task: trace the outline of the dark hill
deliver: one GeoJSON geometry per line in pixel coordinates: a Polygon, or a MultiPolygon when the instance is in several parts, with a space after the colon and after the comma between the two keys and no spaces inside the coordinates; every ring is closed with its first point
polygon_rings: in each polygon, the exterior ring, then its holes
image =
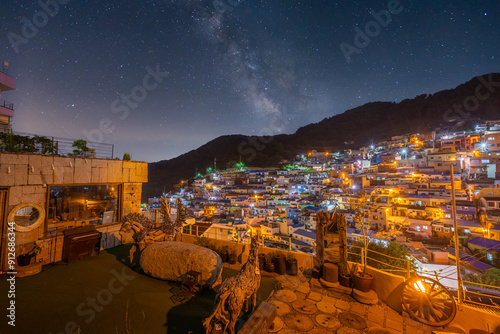
{"type": "Polygon", "coordinates": [[[247,165],[264,167],[277,166],[282,159],[288,159],[299,153],[314,149],[322,149],[332,151],[344,148],[358,148],[396,135],[429,131],[439,128],[443,130],[450,129],[457,129],[457,121],[461,121],[461,128],[471,128],[477,121],[500,118],[500,73],[494,73],[475,78],[453,89],[441,91],[430,95],[422,95],[396,103],[392,102],[372,102],[344,112],[316,123],[299,128],[294,134],[269,137],[251,137],[240,135],[221,136],[194,150],[172,159],[149,164],[149,182],[143,186],[143,201],[150,197],[160,195],[164,188],[168,191],[181,180],[195,176],[195,169],[203,173],[207,167],[213,166],[214,158],[217,158],[217,168],[222,169],[232,165],[241,158],[247,165]],[[469,103],[473,108],[469,112],[463,107],[464,103],[469,103]],[[453,110],[454,103],[462,106],[461,111],[453,110]],[[494,82],[488,87],[484,87],[484,82],[494,82]],[[476,97],[486,96],[490,93],[488,97],[480,101],[476,97]],[[483,86],[479,91],[480,96],[476,91],[478,86],[483,86]],[[479,101],[479,106],[473,107],[475,101],[479,101]]]}

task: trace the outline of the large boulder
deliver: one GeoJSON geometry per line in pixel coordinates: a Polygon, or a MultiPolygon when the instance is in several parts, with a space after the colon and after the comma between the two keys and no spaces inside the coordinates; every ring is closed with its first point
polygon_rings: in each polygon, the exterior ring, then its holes
{"type": "Polygon", "coordinates": [[[152,244],[146,247],[141,254],[140,264],[144,272],[152,276],[163,280],[176,281],[182,282],[186,277],[188,271],[194,271],[201,272],[202,285],[206,287],[211,287],[216,283],[221,283],[222,261],[220,256],[210,249],[189,243],[170,241],[165,241],[152,244]]]}

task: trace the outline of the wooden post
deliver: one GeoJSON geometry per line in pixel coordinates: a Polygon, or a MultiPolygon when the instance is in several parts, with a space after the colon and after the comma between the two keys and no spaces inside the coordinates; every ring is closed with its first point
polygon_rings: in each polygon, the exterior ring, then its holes
{"type": "Polygon", "coordinates": [[[462,304],[463,293],[462,288],[462,284],[460,268],[459,244],[458,232],[457,228],[456,207],[455,191],[454,176],[454,168],[453,163],[449,166],[451,167],[450,171],[450,175],[452,190],[452,213],[453,217],[454,235],[455,252],[456,268],[457,274],[458,304],[462,304]]]}
{"type": "Polygon", "coordinates": [[[289,237],[289,251],[292,251],[292,239],[293,238],[289,237]]]}
{"type": "Polygon", "coordinates": [[[197,238],[199,235],[198,231],[199,233],[198,227],[200,226],[196,225],[196,234],[197,238]]]}
{"type": "Polygon", "coordinates": [[[340,244],[339,253],[339,261],[345,264],[347,264],[347,229],[346,216],[343,214],[340,215],[339,224],[339,228],[338,226],[340,244]]]}
{"type": "Polygon", "coordinates": [[[317,220],[316,239],[316,257],[318,262],[318,266],[321,268],[323,266],[324,262],[324,235],[325,217],[323,212],[318,212],[316,216],[317,220]]]}

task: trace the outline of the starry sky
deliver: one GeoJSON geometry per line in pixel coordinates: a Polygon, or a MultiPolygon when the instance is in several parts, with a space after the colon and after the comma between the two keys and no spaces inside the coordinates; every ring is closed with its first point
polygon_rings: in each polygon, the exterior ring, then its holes
{"type": "Polygon", "coordinates": [[[37,1],[8,1],[0,2],[1,30],[0,61],[9,61],[9,74],[17,78],[17,91],[2,93],[2,99],[15,103],[14,131],[76,139],[80,138],[115,144],[115,157],[129,151],[133,160],[154,161],[173,158],[224,134],[262,135],[292,133],[298,128],[363,104],[375,101],[397,101],[454,87],[478,75],[500,71],[500,2],[496,0],[470,1],[442,0],[399,1],[362,1],[192,0],[93,1],[60,0],[56,9],[54,0],[41,0],[48,4],[44,10],[37,1]],[[394,13],[382,12],[394,5],[394,13]],[[381,13],[378,24],[373,15],[381,13]]]}

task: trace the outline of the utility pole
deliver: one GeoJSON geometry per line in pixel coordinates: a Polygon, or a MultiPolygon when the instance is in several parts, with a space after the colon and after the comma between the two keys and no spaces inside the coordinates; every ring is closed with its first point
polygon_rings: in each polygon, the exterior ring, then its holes
{"type": "Polygon", "coordinates": [[[457,225],[456,212],[455,190],[454,179],[454,166],[453,162],[450,166],[450,171],[452,190],[452,208],[454,232],[455,254],[456,260],[457,280],[458,294],[457,292],[458,298],[458,304],[462,304],[462,285],[460,269],[459,245],[457,225]]]}

